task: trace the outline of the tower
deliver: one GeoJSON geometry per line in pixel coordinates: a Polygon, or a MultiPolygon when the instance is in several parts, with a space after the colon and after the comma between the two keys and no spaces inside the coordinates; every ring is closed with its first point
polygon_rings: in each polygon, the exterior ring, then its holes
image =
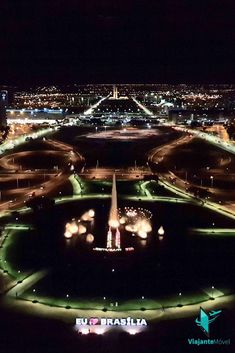
{"type": "Polygon", "coordinates": [[[113,99],[118,99],[118,90],[115,84],[113,87],[113,99]]]}
{"type": "Polygon", "coordinates": [[[6,113],[6,109],[8,105],[8,91],[4,90],[1,90],[0,93],[0,127],[5,127],[7,126],[6,113]]]}

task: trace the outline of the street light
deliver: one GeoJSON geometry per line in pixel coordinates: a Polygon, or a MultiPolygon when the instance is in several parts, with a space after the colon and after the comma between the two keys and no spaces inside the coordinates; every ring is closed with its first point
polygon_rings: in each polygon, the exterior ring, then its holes
{"type": "Polygon", "coordinates": [[[182,293],[180,291],[179,296],[179,306],[182,306],[181,297],[182,297],[182,293]]]}
{"type": "Polygon", "coordinates": [[[70,309],[69,302],[69,294],[66,294],[67,303],[66,308],[66,309],[70,309]]]}
{"type": "Polygon", "coordinates": [[[211,188],[213,188],[213,184],[214,178],[213,176],[210,176],[211,182],[211,188]]]}
{"type": "Polygon", "coordinates": [[[35,287],[32,291],[34,295],[34,298],[36,298],[32,300],[32,303],[37,303],[38,301],[36,295],[36,290],[35,287]]]}
{"type": "Polygon", "coordinates": [[[211,289],[212,290],[211,293],[211,299],[214,299],[214,295],[213,297],[214,291],[214,286],[212,286],[211,289]]]}

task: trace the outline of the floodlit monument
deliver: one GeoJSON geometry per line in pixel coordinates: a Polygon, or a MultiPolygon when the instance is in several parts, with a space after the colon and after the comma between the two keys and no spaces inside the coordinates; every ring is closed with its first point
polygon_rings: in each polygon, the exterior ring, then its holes
{"type": "Polygon", "coordinates": [[[113,97],[111,98],[115,99],[118,99],[118,90],[116,86],[114,84],[113,89],[113,97]]]}
{"type": "Polygon", "coordinates": [[[113,85],[113,87],[112,94],[109,96],[108,101],[112,100],[113,101],[120,101],[124,99],[124,100],[128,100],[129,99],[128,96],[121,96],[118,90],[118,87],[115,85],[113,85]]]}

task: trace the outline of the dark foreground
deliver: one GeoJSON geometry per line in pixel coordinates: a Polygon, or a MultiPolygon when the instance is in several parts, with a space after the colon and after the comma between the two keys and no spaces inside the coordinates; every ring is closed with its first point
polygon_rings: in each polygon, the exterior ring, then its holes
{"type": "Polygon", "coordinates": [[[45,319],[9,312],[4,309],[0,309],[1,318],[0,325],[0,353],[72,353],[77,352],[91,353],[95,352],[102,353],[116,353],[120,352],[125,353],[153,353],[157,352],[162,353],[168,353],[215,352],[235,352],[235,310],[224,310],[222,315],[214,325],[212,335],[217,338],[227,339],[231,338],[231,344],[228,346],[193,346],[188,344],[188,338],[205,339],[207,338],[194,323],[194,318],[167,321],[149,325],[149,330],[143,333],[132,336],[123,332],[115,332],[103,335],[80,335],[73,331],[72,326],[61,322],[45,319]]]}

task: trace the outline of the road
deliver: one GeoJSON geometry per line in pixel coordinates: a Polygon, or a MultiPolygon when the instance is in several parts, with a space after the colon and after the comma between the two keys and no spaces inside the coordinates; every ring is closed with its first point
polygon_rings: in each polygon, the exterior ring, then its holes
{"type": "Polygon", "coordinates": [[[220,148],[229,152],[233,154],[235,154],[235,146],[233,142],[229,140],[230,141],[225,141],[219,137],[201,131],[183,127],[176,126],[172,126],[175,130],[185,132],[195,136],[204,140],[210,143],[215,145],[220,148]]]}
{"type": "Polygon", "coordinates": [[[208,133],[209,131],[209,133],[213,133],[217,134],[220,139],[226,142],[230,141],[229,140],[229,136],[227,132],[227,131],[223,125],[220,125],[216,124],[210,127],[206,127],[204,131],[208,133]]]}
{"type": "MultiPolygon", "coordinates": [[[[187,181],[178,177],[173,171],[169,170],[168,171],[159,173],[158,174],[160,177],[159,183],[161,183],[169,190],[179,195],[184,195],[189,197],[193,197],[191,193],[186,190],[195,187],[199,186],[194,184],[190,181],[187,181]]],[[[228,202],[221,204],[221,202],[216,202],[216,200],[221,199],[223,202],[223,193],[213,188],[205,188],[211,191],[211,200],[203,198],[197,198],[200,203],[205,206],[213,210],[229,217],[234,218],[235,214],[235,202],[228,202]]],[[[195,135],[200,137],[201,132],[196,133],[192,135],[190,131],[180,128],[183,132],[188,132],[191,134],[188,136],[182,137],[159,148],[154,149],[150,151],[148,157],[148,161],[156,164],[163,163],[164,165],[164,158],[170,153],[178,146],[181,144],[184,144],[192,140],[195,135]]],[[[221,146],[221,142],[217,143],[217,138],[215,144],[221,146]]],[[[211,136],[206,136],[207,139],[211,140],[211,136]]],[[[204,139],[207,134],[203,133],[203,137],[204,139]]],[[[233,151],[233,146],[228,147],[233,151]]]]}
{"type": "MultiPolygon", "coordinates": [[[[0,202],[0,212],[7,212],[23,206],[26,200],[32,196],[45,196],[51,193],[52,191],[57,189],[67,181],[72,172],[67,166],[70,165],[76,165],[84,160],[81,154],[73,151],[73,147],[60,141],[50,140],[43,141],[48,145],[48,143],[53,150],[31,151],[25,151],[3,156],[0,160],[0,167],[3,168],[2,175],[0,172],[0,180],[5,180],[7,174],[7,181],[12,181],[17,186],[8,190],[1,191],[0,196],[1,196],[0,200],[3,201],[3,192],[4,194],[4,198],[11,197],[10,201],[0,202]],[[20,167],[18,160],[23,161],[23,158],[29,157],[34,158],[39,155],[42,159],[44,155],[48,157],[55,156],[63,160],[62,170],[57,169],[53,170],[37,169],[23,170],[21,165],[20,167]],[[30,183],[33,181],[37,184],[21,188],[19,186],[19,180],[24,180],[30,183]],[[9,171],[15,172],[10,175],[9,171]],[[49,176],[50,180],[46,181],[49,176]],[[39,180],[43,177],[43,181],[39,180]]],[[[21,141],[24,143],[25,139],[21,141]]]]}
{"type": "Polygon", "coordinates": [[[111,180],[114,173],[115,173],[117,179],[122,180],[140,180],[144,178],[145,176],[153,174],[149,168],[130,168],[132,167],[124,169],[102,168],[93,168],[85,169],[82,173],[78,173],[82,178],[94,180],[110,179],[111,180]]]}
{"type": "Polygon", "coordinates": [[[1,155],[8,151],[13,149],[14,147],[19,146],[25,143],[27,143],[27,139],[31,139],[29,138],[35,139],[46,136],[56,130],[58,128],[50,128],[52,127],[44,129],[28,134],[22,135],[12,140],[8,140],[4,142],[4,143],[0,145],[0,155],[1,155]]]}
{"type": "Polygon", "coordinates": [[[167,155],[178,146],[178,145],[187,143],[191,141],[192,139],[193,138],[188,135],[186,136],[182,136],[179,138],[167,144],[165,144],[159,147],[157,147],[148,152],[148,162],[155,163],[157,164],[163,161],[164,157],[167,155]]]}
{"type": "Polygon", "coordinates": [[[142,111],[143,109],[143,112],[147,115],[152,117],[153,115],[153,113],[142,104],[135,98],[133,96],[132,99],[137,105],[142,111]]]}

